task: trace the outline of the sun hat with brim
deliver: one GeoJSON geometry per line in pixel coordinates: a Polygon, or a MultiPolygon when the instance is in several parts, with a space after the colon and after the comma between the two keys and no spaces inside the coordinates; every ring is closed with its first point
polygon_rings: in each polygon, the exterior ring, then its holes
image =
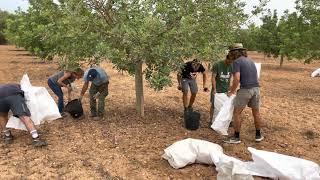
{"type": "Polygon", "coordinates": [[[234,43],[233,45],[229,47],[229,51],[240,50],[246,50],[246,48],[243,48],[243,44],[241,43],[234,43]]]}

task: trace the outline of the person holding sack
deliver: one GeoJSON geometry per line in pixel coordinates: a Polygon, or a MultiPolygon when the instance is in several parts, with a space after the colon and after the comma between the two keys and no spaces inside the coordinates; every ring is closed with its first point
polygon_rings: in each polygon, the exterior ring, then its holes
{"type": "Polygon", "coordinates": [[[232,75],[232,62],[230,59],[229,55],[227,55],[225,60],[222,60],[217,62],[213,65],[212,72],[212,87],[210,99],[211,104],[210,113],[210,127],[211,125],[214,112],[214,104],[215,94],[218,93],[227,93],[229,90],[230,86],[230,82],[232,75]]]}
{"type": "Polygon", "coordinates": [[[71,71],[70,70],[60,71],[49,77],[48,81],[48,85],[53,92],[58,96],[58,107],[59,111],[63,117],[65,114],[63,113],[64,105],[64,95],[61,87],[63,87],[67,89],[68,91],[68,101],[71,101],[71,93],[72,89],[71,84],[72,83],[77,79],[79,79],[83,77],[84,71],[80,68],[76,68],[75,70],[71,71]]]}
{"type": "Polygon", "coordinates": [[[40,137],[34,124],[30,117],[31,115],[30,111],[26,104],[24,95],[24,91],[21,88],[19,84],[3,84],[1,85],[0,86],[0,124],[3,135],[4,143],[7,144],[11,144],[13,141],[13,136],[10,130],[6,128],[7,123],[9,119],[9,111],[11,111],[13,115],[14,116],[20,119],[22,122],[26,127],[30,134],[32,138],[32,143],[35,147],[39,147],[46,146],[47,142],[44,140],[40,139],[40,137]]]}
{"type": "Polygon", "coordinates": [[[105,99],[108,94],[109,77],[106,72],[105,70],[104,70],[100,67],[92,67],[94,68],[89,68],[84,74],[84,82],[81,93],[79,98],[81,101],[83,97],[89,86],[89,82],[91,82],[91,85],[89,90],[90,106],[91,115],[89,116],[95,120],[101,120],[104,118],[105,108],[105,99]],[[97,108],[97,103],[96,99],[98,99],[98,111],[97,108]]]}
{"type": "Polygon", "coordinates": [[[233,122],[234,131],[234,135],[229,139],[224,142],[232,144],[237,144],[241,143],[240,135],[241,123],[240,115],[245,108],[247,106],[251,108],[252,113],[256,130],[255,137],[255,142],[261,142],[264,138],[261,132],[261,128],[262,122],[260,115],[260,88],[257,70],[255,63],[247,57],[247,50],[243,47],[241,43],[235,43],[229,51],[229,56],[233,63],[233,82],[229,92],[228,91],[228,96],[236,94],[234,101],[234,107],[233,116],[234,124],[233,122]],[[240,88],[238,91],[236,90],[240,83],[240,88]]]}

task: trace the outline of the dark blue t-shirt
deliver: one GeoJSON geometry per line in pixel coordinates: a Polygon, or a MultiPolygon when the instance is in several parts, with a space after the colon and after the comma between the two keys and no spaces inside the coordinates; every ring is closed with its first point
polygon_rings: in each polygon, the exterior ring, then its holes
{"type": "Polygon", "coordinates": [[[251,60],[243,56],[241,56],[233,62],[233,73],[240,72],[240,88],[247,89],[255,87],[259,87],[258,77],[257,74],[257,70],[254,62],[251,60]]]}
{"type": "Polygon", "coordinates": [[[0,85],[0,99],[10,96],[19,94],[23,95],[24,93],[21,89],[19,84],[2,84],[4,85],[0,85]]]}

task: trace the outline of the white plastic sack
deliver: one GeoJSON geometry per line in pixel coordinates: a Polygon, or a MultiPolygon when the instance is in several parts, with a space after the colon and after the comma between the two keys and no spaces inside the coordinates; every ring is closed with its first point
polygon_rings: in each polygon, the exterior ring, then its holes
{"type": "Polygon", "coordinates": [[[221,146],[210,142],[201,140],[188,138],[188,139],[183,140],[176,142],[164,150],[165,153],[162,156],[162,158],[166,159],[173,168],[178,169],[184,167],[189,164],[198,163],[208,164],[212,164],[215,162],[213,161],[218,161],[220,156],[223,154],[223,150],[221,146]],[[215,159],[211,159],[211,154],[215,154],[215,159]]]}
{"type": "Polygon", "coordinates": [[[255,65],[257,70],[258,80],[260,78],[261,64],[262,63],[255,63],[255,65]]]}
{"type": "Polygon", "coordinates": [[[223,153],[223,149],[220,145],[216,144],[206,141],[194,139],[189,138],[181,141],[176,142],[164,150],[166,152],[161,156],[168,161],[173,168],[178,169],[184,167],[189,164],[198,163],[208,164],[210,165],[215,164],[216,168],[218,172],[217,180],[253,180],[253,178],[247,170],[246,170],[243,162],[237,159],[228,156],[223,153]]]}
{"type": "Polygon", "coordinates": [[[229,97],[225,94],[227,93],[215,93],[214,96],[214,112],[212,122],[212,124],[215,118],[218,114],[224,103],[228,98],[229,97]]]}
{"type": "Polygon", "coordinates": [[[320,180],[320,169],[319,165],[311,161],[306,160],[294,157],[266,151],[255,149],[250,147],[247,149],[251,152],[253,161],[247,165],[247,169],[251,171],[253,175],[272,178],[274,179],[287,180],[320,180]]]}
{"type": "Polygon", "coordinates": [[[220,156],[220,157],[218,162],[215,162],[216,169],[218,173],[217,176],[217,180],[252,180],[254,179],[250,172],[247,170],[244,162],[235,158],[225,155],[220,156]]]}
{"type": "Polygon", "coordinates": [[[313,72],[311,73],[311,77],[315,77],[320,76],[320,68],[317,69],[313,72]]]}
{"type": "Polygon", "coordinates": [[[215,116],[213,117],[212,122],[211,128],[220,134],[224,135],[228,135],[228,130],[230,122],[232,121],[234,105],[233,107],[233,101],[235,97],[235,95],[233,95],[229,97],[224,93],[217,93],[215,94],[214,105],[214,112],[215,116]]]}
{"type": "MultiPolygon", "coordinates": [[[[29,109],[31,114],[31,118],[35,125],[39,125],[45,121],[49,121],[57,119],[61,117],[57,106],[55,102],[46,89],[47,88],[41,87],[35,87],[31,85],[29,78],[27,74],[25,74],[20,82],[21,88],[24,92],[26,103],[29,109]]],[[[11,116],[6,126],[8,128],[12,128],[24,130],[27,130],[24,124],[18,118],[11,116]]]]}

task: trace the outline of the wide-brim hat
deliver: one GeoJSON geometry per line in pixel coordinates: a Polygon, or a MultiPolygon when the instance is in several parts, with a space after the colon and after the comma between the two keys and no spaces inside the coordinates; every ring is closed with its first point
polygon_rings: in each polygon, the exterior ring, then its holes
{"type": "Polygon", "coordinates": [[[246,48],[244,48],[242,43],[235,43],[229,47],[229,51],[240,50],[246,50],[246,48]]]}

